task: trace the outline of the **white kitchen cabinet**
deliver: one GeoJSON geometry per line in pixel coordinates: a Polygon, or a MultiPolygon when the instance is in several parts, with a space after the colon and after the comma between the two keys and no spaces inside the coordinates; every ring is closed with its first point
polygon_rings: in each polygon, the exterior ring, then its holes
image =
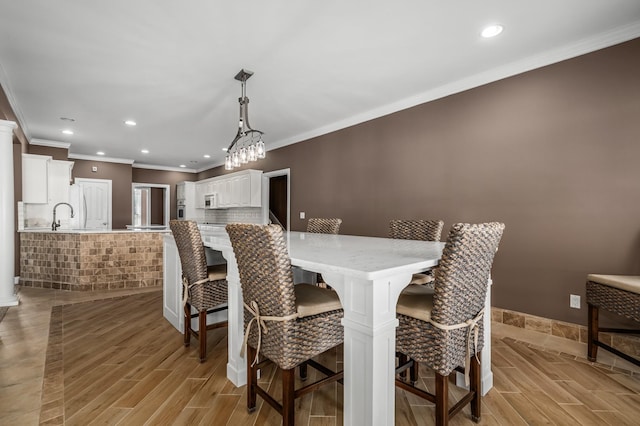
{"type": "Polygon", "coordinates": [[[185,201],[185,182],[181,182],[176,185],[176,200],[179,201],[185,201]]]}
{"type": "Polygon", "coordinates": [[[74,162],[69,161],[51,160],[48,165],[48,203],[54,205],[61,202],[69,203],[69,186],[71,182],[71,174],[74,162]]]}
{"type": "Polygon", "coordinates": [[[48,156],[29,154],[22,154],[22,169],[23,185],[22,202],[30,204],[54,204],[69,201],[69,187],[71,179],[71,171],[74,163],[70,161],[53,160],[52,157],[48,156]]]}
{"type": "Polygon", "coordinates": [[[255,170],[247,170],[228,175],[219,179],[219,207],[223,208],[242,207],[261,207],[261,182],[262,172],[255,170]]]}
{"type": "Polygon", "coordinates": [[[203,204],[205,203],[206,187],[207,183],[205,182],[197,182],[195,188],[195,207],[199,209],[204,209],[205,205],[203,204]]]}
{"type": "Polygon", "coordinates": [[[48,203],[48,166],[53,157],[40,155],[26,154],[22,154],[22,201],[25,203],[44,204],[48,203]]]}

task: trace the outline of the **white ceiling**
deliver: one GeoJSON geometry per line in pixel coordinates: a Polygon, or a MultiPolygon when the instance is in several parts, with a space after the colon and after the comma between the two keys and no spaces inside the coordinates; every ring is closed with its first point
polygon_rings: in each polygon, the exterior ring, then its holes
{"type": "Polygon", "coordinates": [[[530,1],[496,0],[393,0],[303,0],[224,0],[133,0],[87,1],[57,0],[0,0],[0,81],[29,139],[70,143],[70,153],[77,159],[104,151],[107,157],[135,160],[135,164],[176,167],[182,164],[195,171],[223,164],[224,151],[237,131],[239,83],[233,78],[242,67],[256,72],[246,85],[252,126],[265,132],[266,149],[287,145],[466,89],[640,36],[640,0],[544,0],[530,1]],[[500,22],[506,30],[494,40],[478,37],[483,26],[500,22]],[[122,121],[132,118],[139,125],[127,128],[122,121]],[[67,137],[60,131],[71,127],[76,134],[67,137]],[[63,122],[60,117],[74,118],[74,123],[63,122]]]}

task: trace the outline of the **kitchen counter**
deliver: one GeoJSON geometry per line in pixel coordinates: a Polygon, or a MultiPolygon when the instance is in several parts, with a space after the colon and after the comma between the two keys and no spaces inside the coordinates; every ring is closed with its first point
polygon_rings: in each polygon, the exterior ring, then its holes
{"type": "Polygon", "coordinates": [[[104,234],[142,232],[171,232],[165,226],[160,228],[139,228],[117,229],[62,229],[60,228],[55,231],[51,230],[51,228],[29,228],[17,231],[19,232],[28,233],[42,233],[65,234],[104,234]]]}
{"type": "Polygon", "coordinates": [[[163,256],[162,236],[169,232],[164,230],[148,230],[60,229],[53,231],[49,228],[19,230],[20,240],[20,284],[29,287],[51,288],[75,291],[108,290],[157,286],[162,286],[163,256]]]}

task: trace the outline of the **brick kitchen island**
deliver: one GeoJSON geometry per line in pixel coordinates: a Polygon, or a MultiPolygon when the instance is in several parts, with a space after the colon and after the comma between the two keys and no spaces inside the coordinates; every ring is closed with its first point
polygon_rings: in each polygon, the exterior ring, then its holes
{"type": "Polygon", "coordinates": [[[158,286],[161,287],[163,282],[163,233],[168,232],[163,230],[63,230],[29,229],[20,231],[20,284],[27,287],[50,288],[74,291],[109,290],[158,286]]]}

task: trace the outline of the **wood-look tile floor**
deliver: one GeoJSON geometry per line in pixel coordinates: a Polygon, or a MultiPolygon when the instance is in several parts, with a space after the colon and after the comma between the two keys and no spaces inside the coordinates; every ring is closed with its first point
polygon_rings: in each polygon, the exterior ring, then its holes
{"type": "MultiPolygon", "coordinates": [[[[209,331],[208,360],[202,364],[197,361],[195,340],[191,348],[182,347],[180,334],[162,318],[162,294],[158,291],[107,293],[76,293],[24,288],[21,292],[21,306],[10,308],[0,327],[0,424],[15,425],[56,424],[181,425],[277,425],[281,423],[279,415],[258,397],[258,411],[247,414],[245,387],[236,388],[226,380],[226,329],[209,331]]],[[[494,387],[483,399],[482,425],[556,424],[561,425],[640,424],[640,375],[615,367],[589,363],[578,354],[564,353],[563,348],[546,349],[513,338],[519,330],[497,326],[493,338],[493,356],[494,387]]],[[[297,404],[296,419],[299,425],[342,425],[342,387],[335,384],[303,397],[297,404]]],[[[396,425],[429,425],[434,423],[432,405],[406,392],[396,390],[396,425]]],[[[279,376],[272,367],[262,370],[262,383],[270,387],[274,395],[280,395],[279,376]]],[[[321,356],[321,362],[341,369],[340,358],[335,350],[321,356]]],[[[471,425],[468,407],[451,422],[455,425],[471,425]]],[[[433,389],[432,376],[427,373],[421,379],[422,386],[433,389]]]]}

